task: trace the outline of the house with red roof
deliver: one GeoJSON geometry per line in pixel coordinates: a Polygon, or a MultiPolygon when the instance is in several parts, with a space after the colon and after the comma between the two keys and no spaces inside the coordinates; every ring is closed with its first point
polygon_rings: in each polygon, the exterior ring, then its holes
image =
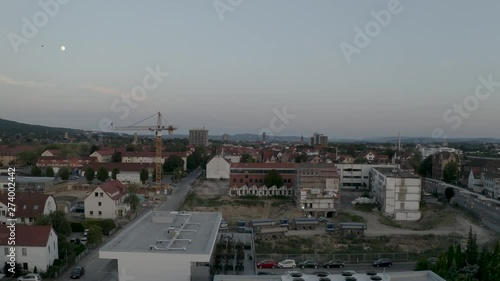
{"type": "Polygon", "coordinates": [[[89,157],[94,157],[96,158],[96,162],[102,163],[107,162],[111,162],[112,158],[112,156],[114,153],[115,152],[114,149],[106,149],[104,150],[98,150],[89,155],[89,157]]]}
{"type": "Polygon", "coordinates": [[[59,149],[47,149],[49,150],[45,150],[41,155],[41,156],[56,157],[61,155],[62,151],[59,149]]]}
{"type": "MultiPolygon", "coordinates": [[[[17,219],[17,224],[26,224],[30,225],[34,223],[37,218],[43,215],[47,215],[57,210],[56,202],[53,196],[41,193],[21,192],[17,192],[13,203],[16,205],[16,210],[15,214],[17,219]]],[[[9,215],[8,205],[13,202],[8,200],[8,196],[7,192],[0,193],[0,224],[8,224],[7,219],[11,218],[9,215]]]]}
{"type": "Polygon", "coordinates": [[[115,218],[126,216],[130,210],[130,205],[124,201],[128,194],[128,188],[118,180],[113,180],[108,182],[101,184],[88,194],[84,200],[85,218],[104,219],[117,219],[115,218]]]}
{"type": "Polygon", "coordinates": [[[14,229],[12,230],[5,225],[0,225],[0,245],[4,250],[3,254],[0,259],[0,263],[3,264],[10,261],[10,257],[14,252],[15,254],[16,263],[18,263],[22,266],[23,270],[33,271],[36,266],[38,271],[46,271],[49,266],[53,265],[54,261],[59,258],[58,253],[58,237],[51,225],[37,225],[29,226],[16,224],[14,229]],[[15,231],[15,247],[8,242],[11,235],[11,231],[15,231]],[[10,251],[15,249],[15,252],[10,251]]]}

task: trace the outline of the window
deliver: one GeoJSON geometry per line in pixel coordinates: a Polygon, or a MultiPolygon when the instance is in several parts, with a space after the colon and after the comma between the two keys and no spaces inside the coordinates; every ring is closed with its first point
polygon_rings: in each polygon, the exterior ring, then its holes
{"type": "Polygon", "coordinates": [[[98,197],[98,192],[95,192],[95,197],[98,197]]]}
{"type": "Polygon", "coordinates": [[[26,248],[22,248],[22,255],[25,256],[27,255],[27,249],[26,248]]]}
{"type": "Polygon", "coordinates": [[[23,263],[23,270],[28,270],[28,263],[23,263]]]}
{"type": "Polygon", "coordinates": [[[243,179],[241,177],[240,182],[241,183],[243,183],[243,179]]]}
{"type": "Polygon", "coordinates": [[[99,211],[98,214],[100,216],[102,216],[102,211],[99,211]]]}
{"type": "Polygon", "coordinates": [[[103,197],[103,192],[100,192],[100,197],[103,197]]]}
{"type": "Polygon", "coordinates": [[[48,248],[49,254],[50,252],[50,246],[49,244],[48,248]]]}
{"type": "Polygon", "coordinates": [[[102,206],[102,202],[98,202],[98,206],[102,206]]]}
{"type": "Polygon", "coordinates": [[[90,215],[93,216],[93,211],[90,211],[90,215]]]}
{"type": "Polygon", "coordinates": [[[2,210],[1,212],[1,216],[5,216],[6,215],[6,211],[2,210]]]}

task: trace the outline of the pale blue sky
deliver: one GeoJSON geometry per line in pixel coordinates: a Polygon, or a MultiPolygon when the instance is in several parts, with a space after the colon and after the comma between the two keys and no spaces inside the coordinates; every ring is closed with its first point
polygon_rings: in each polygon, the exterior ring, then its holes
{"type": "Polygon", "coordinates": [[[101,0],[69,1],[25,44],[21,44],[17,54],[9,41],[9,32],[22,36],[23,16],[33,23],[33,15],[42,10],[37,1],[13,1],[1,0],[0,5],[0,118],[36,124],[98,130],[100,119],[107,118],[119,125],[130,125],[161,110],[169,122],[180,127],[179,133],[186,133],[190,128],[205,126],[212,134],[257,133],[268,126],[274,115],[273,108],[281,109],[286,105],[288,113],[297,115],[278,135],[310,135],[316,131],[338,138],[405,135],[428,137],[436,127],[442,128],[448,136],[468,136],[499,137],[500,87],[454,130],[454,122],[443,120],[443,113],[473,94],[479,77],[492,74],[494,81],[500,81],[500,40],[498,36],[500,1],[417,1],[401,0],[402,12],[392,15],[390,23],[348,63],[339,46],[343,41],[354,46],[355,26],[362,28],[374,18],[369,12],[385,9],[390,1],[276,0],[244,0],[220,20],[211,0],[153,1],[101,0]],[[170,75],[122,120],[120,112],[113,112],[111,106],[121,93],[129,94],[133,87],[140,85],[147,74],[146,68],[157,66],[170,75]],[[66,51],[59,50],[61,45],[66,46],[66,51]]]}

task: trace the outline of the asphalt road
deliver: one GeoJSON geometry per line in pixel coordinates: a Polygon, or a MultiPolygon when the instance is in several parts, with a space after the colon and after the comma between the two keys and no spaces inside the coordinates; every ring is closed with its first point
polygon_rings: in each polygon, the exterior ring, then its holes
{"type": "MultiPolygon", "coordinates": [[[[89,250],[88,256],[86,256],[74,266],[83,266],[85,269],[85,276],[81,279],[96,281],[118,281],[117,266],[117,261],[109,259],[99,259],[99,249],[89,250]]],[[[179,183],[177,183],[171,194],[167,196],[167,200],[157,207],[156,210],[165,211],[172,211],[177,210],[181,203],[188,194],[191,189],[191,183],[201,171],[201,169],[197,169],[191,173],[179,183]]],[[[57,281],[70,280],[71,269],[66,272],[56,279],[57,281]]],[[[116,235],[126,228],[122,228],[122,229],[110,236],[103,239],[102,245],[104,245],[116,235]]],[[[143,208],[139,210],[139,215],[137,218],[143,215],[151,209],[148,208],[143,208]]]]}
{"type": "Polygon", "coordinates": [[[414,262],[410,262],[406,263],[394,263],[392,267],[382,267],[378,268],[373,266],[370,264],[347,264],[343,269],[336,268],[332,269],[320,268],[322,267],[316,269],[312,268],[300,269],[294,268],[296,269],[257,269],[257,272],[267,272],[271,271],[279,275],[285,274],[290,271],[299,271],[305,273],[311,273],[320,271],[333,273],[334,274],[340,274],[344,271],[354,270],[359,273],[364,273],[368,271],[374,271],[378,273],[389,272],[412,271],[415,269],[416,263],[414,262]]]}

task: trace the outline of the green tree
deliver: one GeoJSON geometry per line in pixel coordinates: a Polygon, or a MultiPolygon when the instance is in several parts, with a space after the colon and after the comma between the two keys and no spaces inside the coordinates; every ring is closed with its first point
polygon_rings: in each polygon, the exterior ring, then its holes
{"type": "Polygon", "coordinates": [[[49,168],[46,168],[45,172],[45,176],[48,177],[54,177],[55,175],[54,171],[52,167],[47,167],[49,168]]]}
{"type": "Polygon", "coordinates": [[[443,172],[443,180],[447,183],[455,183],[458,177],[458,166],[456,162],[449,162],[449,163],[445,165],[443,172]]]}
{"type": "Polygon", "coordinates": [[[109,173],[106,167],[102,166],[98,169],[96,178],[102,182],[105,182],[108,178],[109,180],[109,173]]]}
{"type": "Polygon", "coordinates": [[[62,211],[58,210],[53,212],[48,215],[42,215],[36,219],[35,224],[36,225],[51,225],[54,230],[58,236],[63,236],[68,237],[71,233],[71,227],[70,223],[66,217],[65,213],[62,211]]]}
{"type": "Polygon", "coordinates": [[[149,171],[145,168],[143,168],[140,172],[140,179],[143,185],[148,180],[149,176],[149,171]]]}
{"type": "Polygon", "coordinates": [[[23,164],[24,165],[33,165],[37,162],[38,156],[39,154],[35,151],[22,151],[18,156],[18,162],[23,164]]]}
{"type": "Polygon", "coordinates": [[[418,169],[418,172],[421,176],[426,177],[431,177],[432,175],[432,155],[430,155],[422,161],[418,169]]]}
{"type": "Polygon", "coordinates": [[[177,167],[173,172],[173,177],[176,182],[178,182],[180,179],[182,175],[183,170],[182,169],[181,167],[177,167]]]}
{"type": "Polygon", "coordinates": [[[255,157],[253,157],[249,154],[246,153],[241,156],[240,162],[245,163],[251,163],[256,162],[254,158],[255,157]]]}
{"type": "Polygon", "coordinates": [[[31,170],[31,176],[36,177],[41,177],[42,175],[42,170],[37,166],[33,166],[31,170]]]}
{"type": "Polygon", "coordinates": [[[163,168],[165,172],[169,173],[173,172],[176,168],[185,166],[184,165],[184,161],[180,156],[174,155],[170,155],[165,161],[163,168]]]}
{"type": "Polygon", "coordinates": [[[273,169],[269,171],[265,177],[263,182],[264,184],[265,185],[269,187],[274,186],[281,187],[284,185],[284,181],[282,177],[276,170],[273,169]]]}
{"type": "Polygon", "coordinates": [[[306,153],[304,152],[302,153],[301,154],[296,156],[295,158],[295,162],[298,163],[306,162],[308,157],[306,153]]]}
{"type": "Polygon", "coordinates": [[[67,167],[63,167],[59,169],[58,174],[61,179],[66,181],[67,180],[68,180],[71,174],[71,170],[67,167]]]}
{"type": "Polygon", "coordinates": [[[93,168],[89,167],[88,167],[85,172],[85,177],[86,179],[89,183],[93,181],[95,177],[95,170],[93,168]]]}
{"type": "Polygon", "coordinates": [[[466,245],[466,249],[464,253],[465,261],[466,265],[473,265],[477,264],[479,255],[479,248],[478,248],[476,235],[472,233],[472,228],[470,228],[466,245]]]}
{"type": "Polygon", "coordinates": [[[186,166],[187,166],[187,170],[193,170],[197,168],[198,166],[196,162],[196,160],[194,154],[192,154],[187,157],[187,161],[186,166]]]}
{"type": "Polygon", "coordinates": [[[115,151],[112,155],[112,162],[122,162],[122,153],[120,152],[115,151]]]}
{"type": "Polygon", "coordinates": [[[117,179],[117,174],[121,173],[120,172],[118,168],[113,168],[112,173],[112,179],[115,180],[117,179]]]}
{"type": "Polygon", "coordinates": [[[132,192],[130,192],[130,190],[128,195],[124,200],[124,202],[129,204],[131,209],[132,213],[134,213],[137,211],[140,201],[136,194],[132,192]]]}
{"type": "Polygon", "coordinates": [[[13,272],[8,270],[12,267],[6,262],[4,265],[3,269],[3,273],[4,273],[6,277],[19,277],[22,275],[23,269],[21,265],[22,264],[16,263],[15,262],[14,273],[13,272]]]}
{"type": "Polygon", "coordinates": [[[102,229],[100,226],[96,225],[92,225],[89,227],[89,231],[87,235],[87,243],[96,245],[102,242],[102,229]]]}
{"type": "Polygon", "coordinates": [[[455,254],[454,258],[457,265],[457,267],[462,268],[464,265],[463,255],[462,250],[460,245],[457,245],[455,248],[455,254]]]}
{"type": "Polygon", "coordinates": [[[447,187],[445,190],[445,196],[448,202],[455,196],[455,192],[453,187],[447,187]]]}
{"type": "Polygon", "coordinates": [[[451,245],[450,245],[447,252],[447,268],[449,269],[455,261],[455,250],[453,246],[451,245]]]}

